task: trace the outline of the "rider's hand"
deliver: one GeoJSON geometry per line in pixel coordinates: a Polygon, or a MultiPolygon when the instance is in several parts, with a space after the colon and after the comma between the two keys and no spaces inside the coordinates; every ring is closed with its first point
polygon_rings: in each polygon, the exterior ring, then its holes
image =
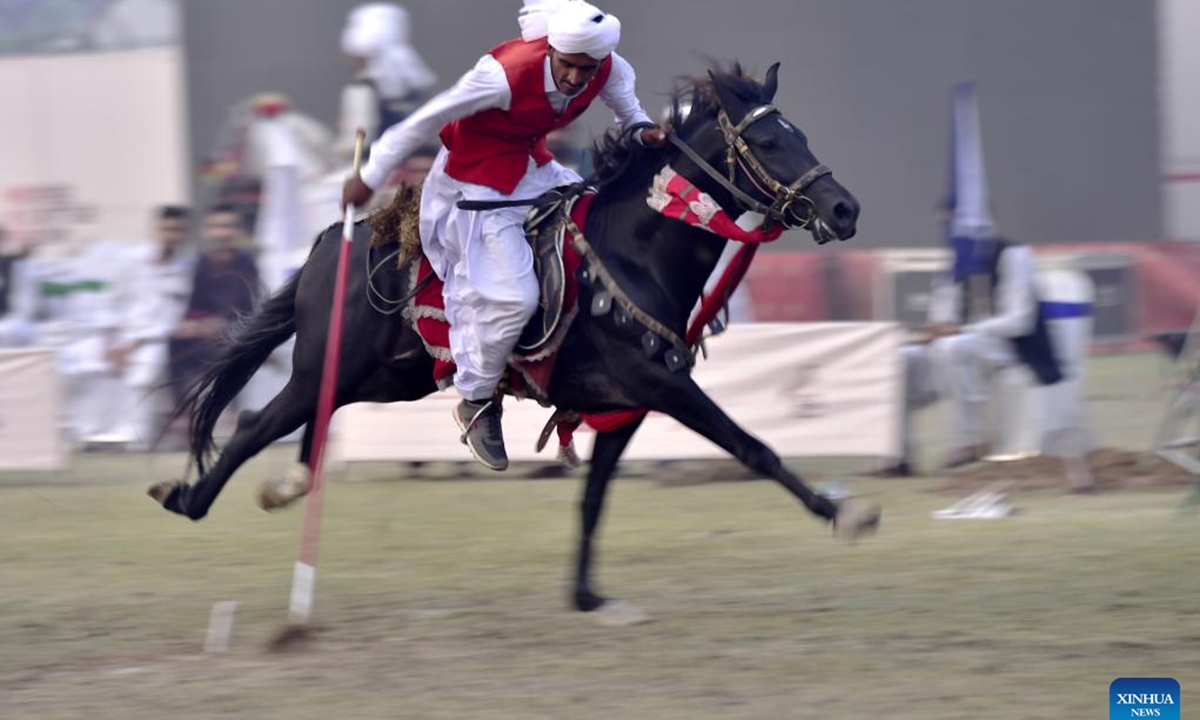
{"type": "Polygon", "coordinates": [[[655,148],[662,148],[667,142],[667,136],[670,130],[670,126],[662,126],[654,128],[646,128],[641,131],[640,136],[641,143],[646,147],[655,148]]]}
{"type": "Polygon", "coordinates": [[[361,209],[368,203],[373,195],[373,190],[363,182],[360,175],[356,174],[352,178],[348,179],[344,185],[343,190],[341,207],[344,212],[347,206],[352,204],[357,208],[361,209]]]}

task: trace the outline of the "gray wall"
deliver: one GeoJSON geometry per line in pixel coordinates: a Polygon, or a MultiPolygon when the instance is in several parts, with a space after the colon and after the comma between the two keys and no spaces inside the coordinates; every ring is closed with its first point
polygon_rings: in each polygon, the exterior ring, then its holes
{"type": "MultiPolygon", "coordinates": [[[[974,77],[979,83],[988,171],[999,228],[1013,238],[1032,242],[1158,239],[1161,225],[1154,2],[1123,0],[859,0],[605,0],[600,4],[623,19],[622,53],[639,69],[639,94],[652,115],[658,111],[674,76],[701,71],[705,57],[737,58],[759,73],[775,60],[783,62],[777,105],[809,134],[814,151],[861,200],[864,208],[856,246],[923,246],[937,241],[931,209],[944,193],[948,143],[948,91],[953,82],[974,77]]],[[[332,124],[346,65],[337,48],[342,21],[353,0],[187,0],[185,18],[193,157],[198,158],[211,146],[227,105],[256,91],[277,90],[289,94],[301,109],[332,124]]],[[[418,48],[447,85],[492,44],[517,34],[518,0],[408,0],[418,48]]],[[[599,106],[588,113],[588,128],[599,131],[609,119],[599,106]]],[[[792,233],[775,247],[811,247],[806,238],[792,233]]]]}

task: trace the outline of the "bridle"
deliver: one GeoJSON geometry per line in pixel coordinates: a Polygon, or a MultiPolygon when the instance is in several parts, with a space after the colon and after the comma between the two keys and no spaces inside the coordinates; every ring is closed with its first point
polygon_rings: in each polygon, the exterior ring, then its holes
{"type": "MultiPolygon", "coordinates": [[[[777,107],[768,103],[751,109],[737,125],[732,122],[724,108],[719,108],[717,122],[727,145],[726,163],[728,175],[723,175],[672,131],[668,139],[695,164],[735,197],[744,209],[756,212],[764,216],[764,224],[773,219],[792,229],[806,229],[817,218],[815,204],[804,192],[820,178],[832,175],[832,171],[825,164],[818,164],[793,183],[786,185],[777,180],[756,156],[742,136],[747,129],[760,120],[780,113],[777,107]],[[738,188],[736,184],[736,172],[739,166],[755,187],[770,203],[770,205],[738,188]]],[[[819,243],[824,233],[816,233],[819,243]]]]}

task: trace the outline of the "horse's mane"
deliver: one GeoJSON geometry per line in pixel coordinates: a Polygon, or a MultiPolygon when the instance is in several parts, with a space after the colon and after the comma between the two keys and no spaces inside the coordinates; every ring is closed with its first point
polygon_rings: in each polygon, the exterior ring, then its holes
{"type": "MultiPolygon", "coordinates": [[[[719,109],[716,87],[720,86],[724,90],[752,104],[765,102],[763,85],[745,72],[740,64],[735,62],[728,70],[713,64],[710,68],[711,76],[679,78],[669,100],[668,120],[676,133],[687,137],[697,126],[714,121],[719,109]]],[[[651,176],[680,152],[672,145],[654,149],[645,147],[613,128],[594,143],[594,181],[598,188],[606,190],[610,198],[644,190],[651,176]]]]}

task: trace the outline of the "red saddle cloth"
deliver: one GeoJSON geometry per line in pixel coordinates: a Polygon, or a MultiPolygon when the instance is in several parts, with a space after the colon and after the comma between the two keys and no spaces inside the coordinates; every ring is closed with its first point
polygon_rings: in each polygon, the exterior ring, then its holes
{"type": "MultiPolygon", "coordinates": [[[[549,343],[535,354],[528,356],[513,355],[509,360],[510,374],[509,392],[519,398],[530,397],[544,403],[548,403],[548,388],[557,359],[557,352],[567,331],[577,312],[578,300],[578,285],[577,272],[583,260],[574,248],[570,231],[566,230],[563,246],[564,282],[564,304],[561,321],[549,343]]],[[[417,276],[418,283],[428,277],[430,281],[409,303],[408,316],[428,350],[435,359],[434,380],[443,388],[450,386],[456,367],[449,350],[449,324],[446,318],[442,280],[436,277],[427,258],[422,257],[417,276]]],[[[587,193],[573,205],[571,216],[577,227],[584,227],[588,210],[595,196],[587,193]]]]}

